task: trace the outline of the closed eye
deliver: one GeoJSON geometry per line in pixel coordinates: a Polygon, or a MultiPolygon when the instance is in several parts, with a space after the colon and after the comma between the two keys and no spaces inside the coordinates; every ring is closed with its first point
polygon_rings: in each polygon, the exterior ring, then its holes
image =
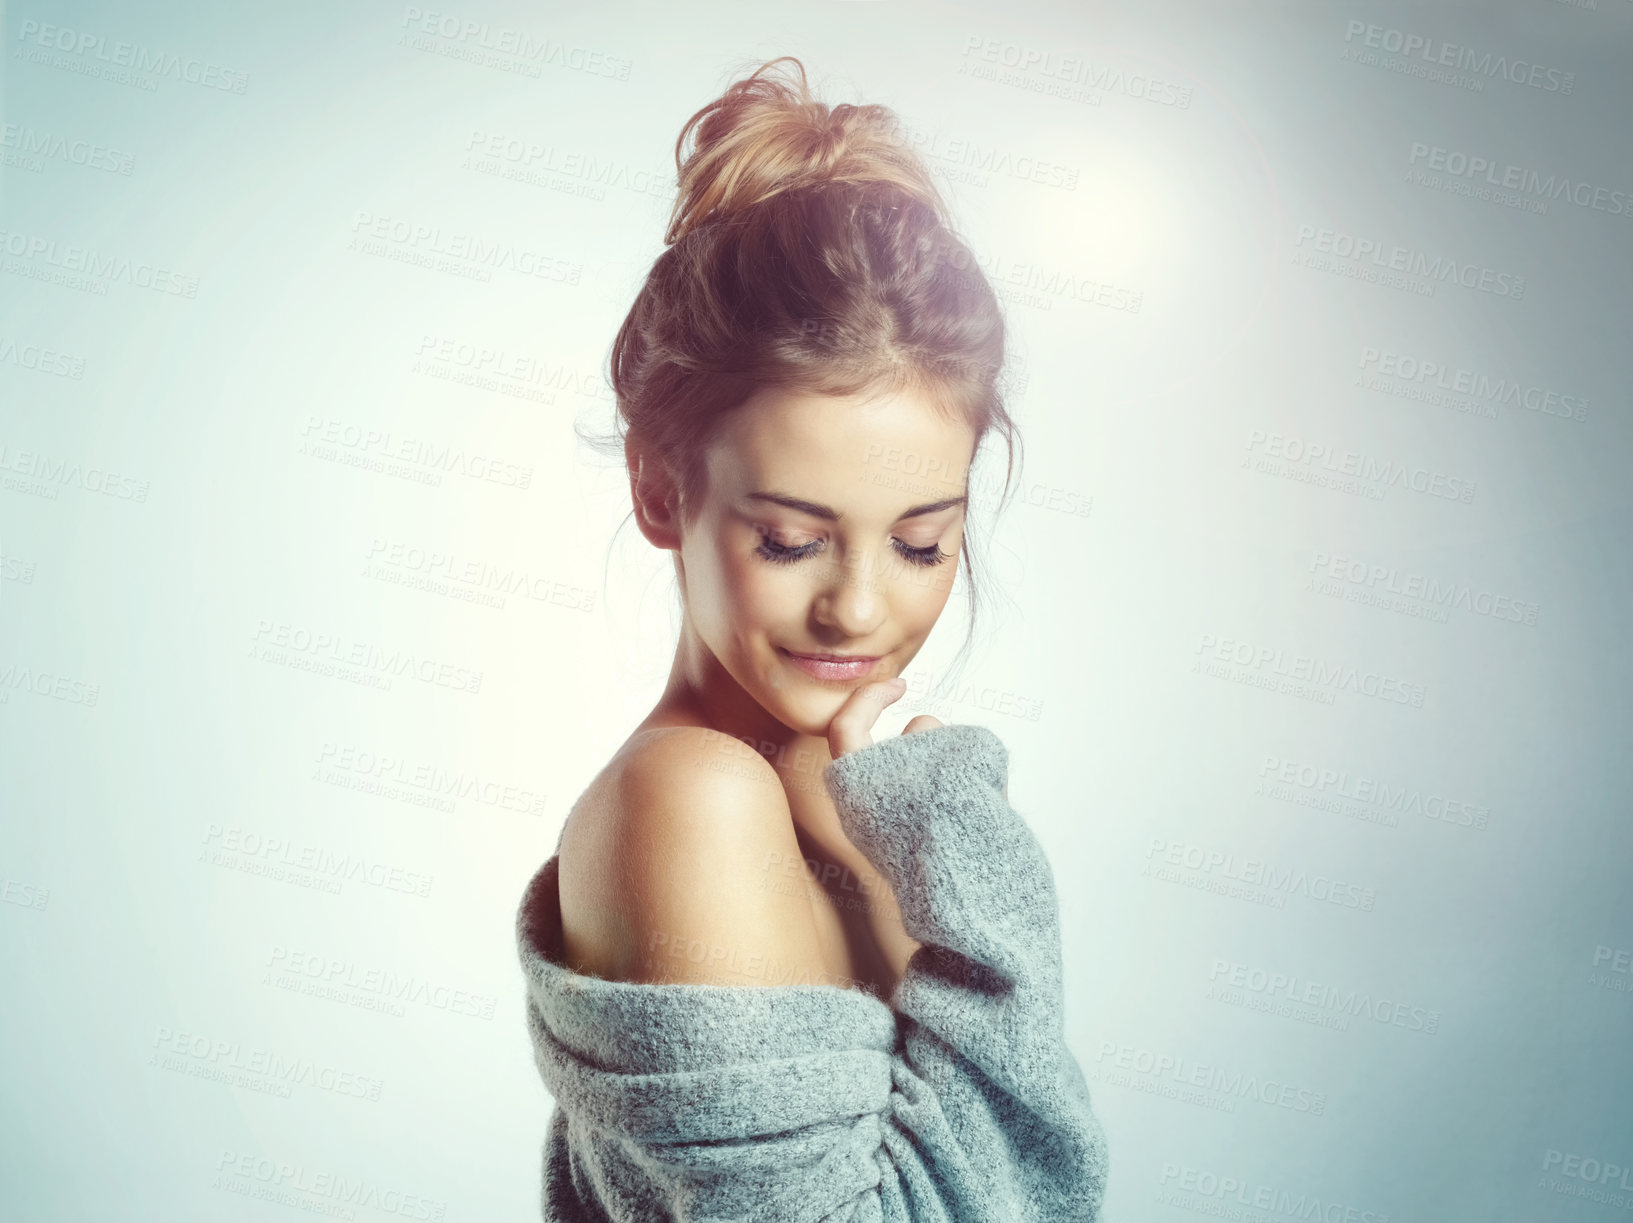
{"type": "MultiPolygon", "coordinates": [[[[761,542],[756,549],[757,554],[771,563],[782,564],[791,564],[814,555],[821,550],[823,541],[819,539],[796,547],[791,547],[779,544],[762,532],[761,542]]],[[[923,547],[915,547],[893,538],[892,543],[900,556],[910,563],[922,566],[931,566],[943,563],[952,555],[941,550],[939,543],[923,547]]]]}

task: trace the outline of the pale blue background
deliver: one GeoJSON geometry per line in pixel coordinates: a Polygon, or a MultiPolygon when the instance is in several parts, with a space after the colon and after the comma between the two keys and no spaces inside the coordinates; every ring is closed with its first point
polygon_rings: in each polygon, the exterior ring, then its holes
{"type": "Polygon", "coordinates": [[[511,922],[522,885],[550,852],[567,807],[657,695],[673,649],[669,563],[626,525],[627,481],[573,441],[573,423],[607,427],[606,350],[660,241],[679,125],[747,63],[797,53],[826,100],[888,103],[919,134],[969,241],[1010,289],[1024,498],[981,526],[993,603],[956,692],[928,699],[963,638],[962,585],[881,734],[920,711],[991,726],[1012,750],[1011,796],[1046,844],[1061,888],[1070,1031],[1112,1143],[1106,1220],[1186,1219],[1232,1198],[1183,1191],[1231,1180],[1273,1204],[1251,1218],[1300,1219],[1300,1199],[1400,1222],[1623,1219],[1592,1177],[1633,1160],[1633,973],[1610,971],[1633,945],[1629,625],[1631,217],[1556,200],[1531,212],[1408,182],[1416,143],[1633,193],[1633,4],[1406,5],[861,3],[544,6],[492,1],[437,11],[628,64],[627,80],[545,63],[533,75],[440,54],[475,40],[403,41],[405,5],[9,4],[2,15],[0,190],[0,865],[5,1099],[0,1184],[8,1218],[288,1219],[242,1190],[340,1177],[375,1195],[357,1218],[535,1219],[547,1098],[530,1059],[511,922]],[[1439,1012],[1435,1034],[1353,1017],[1344,1031],[1206,997],[1220,960],[1439,1012]],[[434,486],[298,453],[310,418],[478,452],[532,473],[525,490],[449,472],[434,486]],[[1468,504],[1392,487],[1373,499],[1241,467],[1255,430],[1475,482],[1468,504]],[[504,243],[577,269],[575,284],[498,268],[487,283],[348,248],[359,211],[504,243]],[[1518,299],[1441,283],[1427,296],[1300,264],[1302,225],[1525,278],[1518,299]],[[1343,691],[1320,703],[1193,671],[1203,639],[1230,640],[1422,686],[1421,709],[1343,691]],[[1452,608],[1443,622],[1324,595],[1307,584],[1318,552],[1536,605],[1534,626],[1452,608]],[[1575,74],[1570,94],[1490,77],[1475,91],[1344,58],[1353,21],[1575,74]],[[1358,385],[1369,348],[1587,401],[1581,422],[1508,405],[1490,417],[1358,385]],[[385,691],[266,661],[256,643],[262,622],[482,673],[475,694],[400,677],[385,691]],[[1481,807],[1484,829],[1403,812],[1393,826],[1260,793],[1267,757],[1481,807]],[[276,987],[270,967],[295,952],[488,1000],[489,1018],[416,1003],[399,1016],[276,987]],[[1368,912],[1291,894],[1277,907],[1202,889],[1225,869],[1151,875],[1153,840],[1352,884],[1368,912]],[[375,565],[392,544],[523,572],[557,599],[512,596],[498,608],[407,587],[375,565]],[[57,282],[35,239],[198,278],[193,299],[109,278],[104,293],[57,282]],[[356,752],[391,757],[399,777],[466,775],[513,791],[433,805],[343,787],[356,752]],[[511,180],[465,164],[477,131],[594,161],[612,179],[511,180]],[[246,76],[242,94],[149,72],[150,88],[88,74],[119,41],[246,76]],[[532,361],[547,377],[491,390],[452,381],[458,361],[417,365],[442,338],[532,361]],[[993,57],[1078,56],[1099,72],[1076,99],[981,74],[993,57]],[[400,890],[354,878],[333,892],[251,871],[302,854],[395,872],[400,890]],[[145,502],[86,490],[75,465],[147,482],[145,502]],[[1230,1093],[1250,1081],[1284,1084],[1321,1114],[1230,1093]],[[1065,277],[1113,285],[1119,310],[1054,292],[1065,277]],[[1014,173],[1026,157],[1075,172],[1070,189],[1014,173]],[[90,41],[40,62],[45,23],[90,41]],[[289,848],[212,860],[229,834],[289,848]],[[1175,106],[1129,93],[1134,74],[1170,82],[1175,106]],[[1180,1097],[1175,1077],[1194,1074],[1225,1089],[1180,1097]],[[129,174],[75,161],[93,144],[129,174]]]}

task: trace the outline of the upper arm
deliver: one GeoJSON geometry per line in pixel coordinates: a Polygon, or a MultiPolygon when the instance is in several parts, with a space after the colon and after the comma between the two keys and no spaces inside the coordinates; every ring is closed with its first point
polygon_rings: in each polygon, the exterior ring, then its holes
{"type": "Polygon", "coordinates": [[[732,737],[705,728],[668,728],[637,748],[619,775],[613,866],[605,872],[606,904],[619,913],[625,933],[617,978],[637,982],[678,982],[764,986],[816,981],[821,971],[821,947],[803,873],[786,869],[802,857],[783,788],[772,766],[732,737]]]}

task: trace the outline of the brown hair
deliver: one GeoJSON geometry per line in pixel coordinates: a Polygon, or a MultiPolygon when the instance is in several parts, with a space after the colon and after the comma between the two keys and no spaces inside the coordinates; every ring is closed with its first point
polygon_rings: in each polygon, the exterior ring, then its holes
{"type": "MultiPolygon", "coordinates": [[[[1001,394],[1006,330],[996,296],[966,244],[954,233],[937,189],[888,108],[880,105],[829,105],[813,100],[800,60],[788,55],[767,62],[689,118],[675,144],[678,192],[660,253],[612,345],[609,374],[623,431],[590,444],[609,450],[633,434],[667,465],[680,491],[682,523],[693,521],[705,482],[704,456],[726,414],[766,384],[836,396],[911,388],[973,425],[977,449],[988,430],[997,430],[1009,447],[1004,496],[1009,494],[1019,436],[1001,394]],[[772,69],[792,63],[798,77],[784,80],[772,69]]],[[[963,551],[973,632],[977,598],[967,518],[963,551]]]]}

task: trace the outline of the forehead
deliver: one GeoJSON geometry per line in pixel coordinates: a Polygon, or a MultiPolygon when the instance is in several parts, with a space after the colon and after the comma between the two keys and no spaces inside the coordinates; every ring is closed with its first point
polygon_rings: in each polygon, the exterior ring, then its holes
{"type": "Polygon", "coordinates": [[[904,506],[961,494],[965,491],[975,438],[973,426],[959,415],[940,412],[922,392],[907,390],[872,395],[826,396],[777,388],[762,388],[730,415],[709,458],[709,486],[734,493],[774,487],[831,504],[838,509],[904,506]]]}

